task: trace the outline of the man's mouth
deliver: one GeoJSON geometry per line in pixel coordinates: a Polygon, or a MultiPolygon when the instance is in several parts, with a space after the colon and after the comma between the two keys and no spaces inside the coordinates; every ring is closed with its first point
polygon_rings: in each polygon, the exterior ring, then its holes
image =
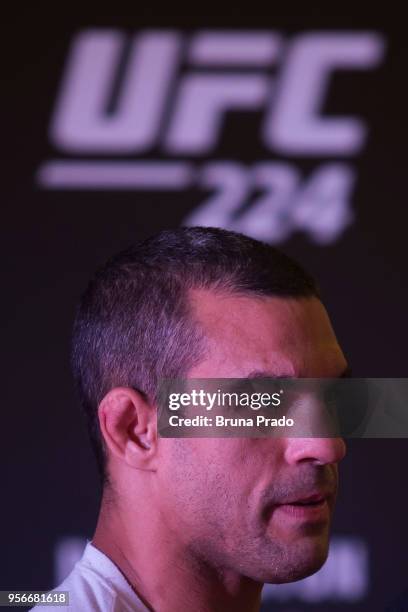
{"type": "Polygon", "coordinates": [[[328,502],[328,495],[317,493],[314,494],[283,502],[276,505],[274,513],[285,515],[291,518],[307,521],[325,521],[329,519],[330,514],[330,510],[328,502]]]}

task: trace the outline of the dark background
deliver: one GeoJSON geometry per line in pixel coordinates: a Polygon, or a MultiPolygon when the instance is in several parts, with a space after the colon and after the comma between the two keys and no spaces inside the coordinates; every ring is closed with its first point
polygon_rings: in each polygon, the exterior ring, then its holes
{"type": "MultiPolygon", "coordinates": [[[[357,171],[357,181],[350,200],[355,220],[332,244],[318,245],[305,232],[294,232],[279,247],[302,262],[318,279],[338,337],[355,375],[373,377],[406,377],[408,291],[406,277],[406,237],[408,217],[406,202],[406,67],[408,58],[406,36],[398,23],[344,18],[301,17],[203,18],[183,17],[104,19],[73,22],[62,18],[47,22],[24,10],[19,17],[3,26],[6,45],[4,76],[2,211],[1,235],[2,261],[2,468],[0,589],[47,589],[55,585],[54,550],[63,537],[92,537],[98,509],[98,488],[96,470],[70,377],[68,358],[70,329],[77,300],[95,266],[121,248],[162,228],[175,226],[209,194],[197,186],[185,191],[168,192],[109,190],[49,190],[39,185],[36,176],[39,166],[48,159],[71,158],[51,145],[48,130],[73,33],[92,27],[116,27],[131,34],[143,28],[173,27],[189,35],[198,28],[275,29],[289,38],[302,31],[368,30],[381,33],[388,44],[383,61],[373,70],[337,74],[325,103],[324,113],[361,116],[369,129],[369,136],[361,152],[347,159],[357,171]]],[[[369,556],[369,589],[365,597],[353,603],[328,600],[314,605],[298,599],[272,608],[286,610],[348,610],[377,612],[408,585],[407,522],[408,499],[405,470],[408,447],[407,440],[352,440],[341,468],[341,490],[333,529],[336,536],[356,537],[365,543],[369,556]]],[[[253,160],[280,159],[257,141],[257,113],[230,113],[225,120],[220,141],[210,159],[234,159],[249,165],[253,160]]],[[[285,158],[308,172],[318,161],[304,157],[285,158]]],[[[148,153],[147,158],[165,158],[159,148],[148,153]]]]}

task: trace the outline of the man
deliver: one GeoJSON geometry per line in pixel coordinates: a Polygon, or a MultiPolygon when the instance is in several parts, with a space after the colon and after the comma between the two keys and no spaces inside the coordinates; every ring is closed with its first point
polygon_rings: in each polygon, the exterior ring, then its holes
{"type": "Polygon", "coordinates": [[[326,377],[339,377],[348,368],[313,280],[301,267],[272,247],[231,231],[199,227],[164,231],[112,258],[92,279],[79,306],[73,334],[73,369],[103,479],[103,495],[96,531],[83,556],[59,590],[68,590],[72,610],[258,611],[263,583],[282,583],[300,579],[318,570],[327,558],[329,527],[337,490],[337,465],[346,452],[342,438],[159,438],[157,430],[157,389],[162,378],[326,377]]]}

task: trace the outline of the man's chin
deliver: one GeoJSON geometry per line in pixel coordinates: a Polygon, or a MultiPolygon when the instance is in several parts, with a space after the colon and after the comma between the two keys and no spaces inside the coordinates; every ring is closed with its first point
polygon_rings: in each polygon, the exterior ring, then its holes
{"type": "Polygon", "coordinates": [[[294,550],[288,550],[284,557],[280,559],[278,563],[264,569],[263,576],[257,578],[260,582],[279,584],[297,581],[305,578],[317,572],[323,566],[327,559],[328,555],[328,541],[326,539],[316,542],[303,542],[298,544],[294,550]]]}
{"type": "Polygon", "coordinates": [[[325,557],[318,559],[314,559],[312,562],[308,561],[304,565],[290,568],[286,575],[282,575],[279,580],[273,580],[270,582],[282,583],[286,583],[298,581],[308,577],[312,575],[322,568],[327,558],[327,554],[325,557]]]}

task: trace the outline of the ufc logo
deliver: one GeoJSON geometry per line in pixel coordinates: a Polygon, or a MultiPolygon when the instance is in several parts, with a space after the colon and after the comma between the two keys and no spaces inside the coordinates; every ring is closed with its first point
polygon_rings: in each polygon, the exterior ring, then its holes
{"type": "Polygon", "coordinates": [[[381,36],[374,32],[307,32],[286,39],[277,31],[200,31],[192,35],[174,31],[142,31],[131,37],[118,30],[85,30],[73,39],[51,123],[50,137],[64,157],[45,161],[38,169],[37,181],[45,189],[77,190],[176,191],[197,190],[205,195],[183,220],[183,224],[225,227],[274,243],[285,241],[295,232],[305,232],[315,244],[329,244],[338,239],[354,219],[351,200],[357,175],[355,165],[337,158],[356,155],[364,146],[368,128],[362,118],[351,116],[330,116],[324,112],[334,72],[345,70],[368,70],[377,66],[383,58],[385,45],[381,36]],[[237,133],[237,141],[243,149],[260,141],[268,151],[264,158],[243,164],[238,150],[235,159],[222,159],[217,147],[222,143],[226,114],[236,111],[257,114],[259,133],[254,135],[254,143],[243,143],[237,133]],[[317,161],[306,172],[299,161],[289,160],[290,156],[316,157],[317,161]]]}
{"type": "Polygon", "coordinates": [[[328,94],[332,72],[340,70],[368,70],[378,65],[384,54],[384,42],[378,34],[371,32],[307,32],[286,41],[278,32],[226,31],[200,31],[190,38],[176,31],[143,31],[130,39],[119,30],[88,30],[80,33],[73,42],[51,126],[51,138],[59,150],[72,154],[144,154],[159,146],[167,155],[205,155],[214,150],[222,138],[224,118],[229,111],[260,112],[262,116],[259,136],[266,148],[277,154],[310,156],[333,155],[354,155],[360,151],[365,142],[366,128],[361,118],[346,116],[323,116],[321,112],[328,94]],[[125,50],[128,54],[118,84],[117,79],[125,50]],[[112,96],[117,96],[111,109],[112,96]]]}

